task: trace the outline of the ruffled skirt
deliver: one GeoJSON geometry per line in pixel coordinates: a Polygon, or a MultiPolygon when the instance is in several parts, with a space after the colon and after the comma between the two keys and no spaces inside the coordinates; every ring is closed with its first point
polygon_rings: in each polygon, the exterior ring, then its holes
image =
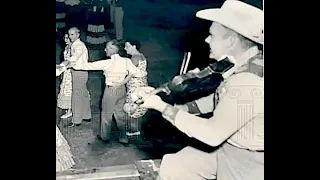
{"type": "Polygon", "coordinates": [[[72,77],[70,69],[69,69],[64,72],[62,82],[60,86],[60,91],[58,95],[57,104],[58,107],[62,109],[71,109],[71,105],[72,87],[72,77]]]}
{"type": "Polygon", "coordinates": [[[56,172],[61,171],[63,171],[71,168],[75,163],[72,157],[71,150],[70,152],[70,147],[67,142],[66,140],[61,133],[58,127],[56,125],[56,172]]]}

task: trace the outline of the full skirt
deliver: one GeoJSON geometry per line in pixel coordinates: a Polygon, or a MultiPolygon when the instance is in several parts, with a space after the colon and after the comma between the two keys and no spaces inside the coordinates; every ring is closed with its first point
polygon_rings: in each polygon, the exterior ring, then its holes
{"type": "Polygon", "coordinates": [[[72,157],[71,150],[70,152],[70,147],[68,144],[68,143],[61,133],[58,127],[56,125],[56,171],[63,171],[71,168],[75,163],[72,157]]]}

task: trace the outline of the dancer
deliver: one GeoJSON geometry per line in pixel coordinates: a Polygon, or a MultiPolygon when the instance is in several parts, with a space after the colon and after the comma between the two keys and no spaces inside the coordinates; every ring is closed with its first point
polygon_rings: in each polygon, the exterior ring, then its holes
{"type": "MultiPolygon", "coordinates": [[[[72,157],[71,150],[70,152],[70,147],[67,142],[66,140],[61,133],[58,127],[56,125],[56,172],[61,171],[63,171],[71,168],[75,163],[72,157]]],[[[56,76],[62,75],[60,74],[67,69],[66,68],[65,66],[56,65],[56,76]]]]}
{"type": "Polygon", "coordinates": [[[71,168],[75,163],[72,157],[71,150],[70,152],[70,147],[67,142],[66,140],[61,133],[58,127],[56,125],[56,171],[63,171],[71,168]]]}
{"type": "Polygon", "coordinates": [[[105,77],[106,85],[102,101],[102,109],[101,116],[100,133],[98,136],[98,138],[104,141],[109,141],[111,137],[111,124],[113,115],[115,117],[119,131],[120,131],[119,142],[124,144],[128,144],[128,139],[126,135],[126,128],[125,123],[127,116],[123,109],[124,103],[125,103],[126,91],[125,85],[122,83],[128,73],[132,74],[137,77],[142,77],[146,76],[147,72],[139,70],[136,66],[133,65],[130,59],[124,57],[125,55],[124,48],[124,44],[117,40],[112,40],[106,44],[105,50],[106,54],[111,59],[104,60],[88,63],[83,63],[82,66],[73,66],[74,69],[83,70],[103,70],[105,77]]]}
{"type": "MultiPolygon", "coordinates": [[[[72,78],[72,85],[71,104],[73,116],[72,114],[72,121],[67,125],[72,128],[74,125],[78,126],[84,121],[91,122],[91,117],[90,94],[87,88],[88,73],[87,71],[71,70],[72,78]]],[[[72,62],[74,66],[74,70],[77,67],[81,67],[88,62],[88,51],[85,44],[80,40],[80,31],[77,27],[73,27],[68,30],[68,34],[71,41],[72,42],[71,47],[71,57],[67,57],[65,60],[72,62]]]]}
{"type": "MultiPolygon", "coordinates": [[[[71,71],[72,70],[68,69],[63,72],[63,77],[62,81],[60,85],[60,91],[58,95],[57,104],[58,107],[67,111],[62,115],[61,118],[67,118],[72,116],[71,105],[72,85],[72,78],[71,71]]],[[[69,63],[66,59],[65,61],[66,58],[71,56],[71,42],[67,34],[64,35],[64,40],[66,44],[66,45],[65,49],[63,53],[64,57],[64,61],[59,65],[63,66],[67,65],[69,63]]]]}
{"type": "MultiPolygon", "coordinates": [[[[147,111],[147,109],[142,107],[137,107],[137,105],[132,101],[131,94],[139,87],[144,87],[148,86],[147,77],[148,76],[139,77],[135,77],[134,78],[132,74],[129,74],[124,81],[123,84],[126,84],[127,89],[127,93],[126,102],[123,107],[125,112],[128,113],[129,119],[128,117],[127,134],[129,136],[140,135],[140,127],[142,118],[145,114],[147,111]]],[[[132,63],[140,70],[146,72],[147,72],[147,61],[144,55],[139,51],[140,47],[140,43],[137,41],[130,40],[126,40],[125,43],[125,50],[127,54],[131,56],[132,63]]]]}

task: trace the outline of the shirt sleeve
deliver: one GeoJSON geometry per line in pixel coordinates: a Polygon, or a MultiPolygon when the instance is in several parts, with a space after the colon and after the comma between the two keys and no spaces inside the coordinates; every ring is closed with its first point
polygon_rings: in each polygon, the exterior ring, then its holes
{"type": "MultiPolygon", "coordinates": [[[[177,128],[181,131],[188,135],[189,137],[193,137],[211,146],[218,146],[236,132],[247,123],[255,116],[253,112],[248,112],[246,108],[241,106],[239,102],[255,102],[254,104],[255,110],[263,112],[263,98],[258,100],[252,101],[252,93],[257,87],[256,83],[252,83],[252,81],[256,81],[256,79],[245,77],[239,74],[238,76],[234,77],[230,77],[226,85],[227,90],[226,94],[222,96],[214,112],[214,116],[208,119],[202,118],[196,116],[180,110],[175,117],[174,123],[177,128]],[[235,92],[238,92],[238,96],[236,96],[235,92]]],[[[259,83],[259,89],[263,88],[263,84],[259,83]]]]}
{"type": "Polygon", "coordinates": [[[73,52],[71,57],[70,57],[69,61],[74,62],[78,60],[82,55],[85,51],[83,49],[83,45],[81,44],[74,44],[72,47],[72,48],[74,52],[73,52]]]}
{"type": "Polygon", "coordinates": [[[82,64],[82,68],[81,69],[77,67],[77,68],[74,69],[81,70],[107,70],[111,68],[112,66],[112,61],[110,60],[102,60],[98,61],[85,63],[82,64]]]}
{"type": "Polygon", "coordinates": [[[56,76],[60,76],[66,69],[65,67],[61,69],[56,67],[56,76]]]}
{"type": "Polygon", "coordinates": [[[212,112],[213,110],[213,104],[214,94],[211,94],[211,95],[201,98],[197,100],[195,100],[195,104],[196,104],[201,113],[205,114],[206,113],[212,112]]]}
{"type": "Polygon", "coordinates": [[[56,76],[58,76],[62,73],[61,72],[60,70],[56,68],[56,76]]]}
{"type": "Polygon", "coordinates": [[[126,63],[127,65],[127,69],[129,73],[136,77],[143,77],[147,75],[147,72],[139,69],[135,66],[133,64],[130,59],[127,59],[126,63]]]}

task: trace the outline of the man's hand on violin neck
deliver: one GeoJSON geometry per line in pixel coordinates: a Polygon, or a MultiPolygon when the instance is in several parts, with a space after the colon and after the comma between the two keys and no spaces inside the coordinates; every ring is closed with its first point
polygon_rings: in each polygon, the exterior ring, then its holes
{"type": "Polygon", "coordinates": [[[141,101],[142,104],[139,106],[144,107],[149,109],[153,109],[162,112],[165,108],[167,104],[157,95],[154,94],[155,88],[151,87],[138,87],[131,95],[131,97],[134,102],[141,101]]]}

